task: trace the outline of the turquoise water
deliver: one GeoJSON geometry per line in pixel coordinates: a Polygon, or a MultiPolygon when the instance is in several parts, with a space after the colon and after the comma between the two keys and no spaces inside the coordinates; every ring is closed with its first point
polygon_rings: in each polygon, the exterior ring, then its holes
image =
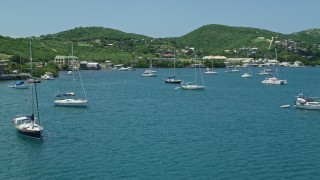
{"type": "MultiPolygon", "coordinates": [[[[288,85],[278,86],[261,85],[262,76],[255,74],[260,69],[254,69],[254,77],[250,79],[242,79],[239,73],[225,73],[223,69],[216,69],[220,73],[216,76],[204,75],[206,89],[202,91],[191,91],[176,89],[177,85],[165,84],[163,78],[173,72],[169,69],[158,69],[159,77],[140,77],[143,69],[131,72],[115,71],[82,71],[82,76],[89,102],[88,108],[70,108],[53,106],[53,97],[56,92],[67,88],[69,76],[64,72],[60,72],[60,77],[52,81],[43,81],[39,86],[39,96],[42,125],[44,126],[44,137],[41,142],[22,137],[17,134],[11,123],[11,119],[17,114],[24,113],[29,109],[26,107],[28,91],[8,88],[12,81],[0,81],[1,104],[0,135],[0,179],[160,179],[318,179],[320,175],[320,112],[293,109],[293,98],[302,91],[305,95],[320,96],[320,68],[282,68],[280,76],[288,80],[288,85]],[[291,108],[279,108],[285,104],[290,104],[291,108]]],[[[180,69],[182,79],[188,81],[193,79],[193,69],[180,69]]]]}

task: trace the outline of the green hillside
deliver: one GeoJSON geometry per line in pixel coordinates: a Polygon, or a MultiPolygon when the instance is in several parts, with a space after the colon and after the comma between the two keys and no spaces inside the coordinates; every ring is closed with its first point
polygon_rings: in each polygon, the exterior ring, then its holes
{"type": "MultiPolygon", "coordinates": [[[[271,39],[272,36],[277,37],[285,37],[282,34],[260,29],[253,28],[237,27],[233,27],[221,25],[206,25],[187,34],[179,38],[178,41],[183,44],[198,48],[205,52],[210,53],[220,53],[225,50],[236,49],[242,47],[254,47],[260,44],[255,41],[258,37],[263,37],[271,39]]],[[[262,48],[266,50],[269,44],[267,42],[263,44],[266,48],[262,48]]]]}
{"type": "Polygon", "coordinates": [[[295,33],[293,33],[289,36],[293,39],[303,41],[308,43],[319,44],[320,44],[320,29],[308,29],[310,30],[306,30],[295,33]]]}
{"type": "MultiPolygon", "coordinates": [[[[32,37],[33,47],[33,56],[35,61],[47,62],[53,60],[56,55],[71,55],[71,44],[74,44],[75,55],[82,60],[86,60],[102,62],[109,60],[115,63],[128,63],[133,60],[140,60],[145,61],[149,58],[160,58],[165,54],[173,53],[176,49],[176,54],[179,59],[189,59],[193,56],[193,52],[188,48],[192,47],[196,49],[198,57],[209,55],[224,55],[228,57],[252,57],[256,59],[261,58],[273,58],[275,53],[275,47],[278,52],[278,59],[281,61],[291,61],[300,60],[310,64],[320,64],[320,45],[320,29],[313,29],[299,32],[288,35],[261,29],[245,27],[235,27],[211,24],[201,27],[181,37],[169,38],[153,38],[142,35],[124,32],[108,28],[98,27],[80,27],[54,34],[43,35],[39,37],[32,37]]],[[[0,36],[0,59],[11,59],[16,60],[21,55],[27,61],[29,58],[29,38],[13,38],[0,36]]]]}
{"type": "Polygon", "coordinates": [[[98,27],[80,27],[61,32],[54,34],[45,35],[41,36],[41,38],[47,40],[68,41],[78,41],[76,42],[85,41],[90,41],[101,40],[110,41],[111,44],[114,41],[122,41],[131,40],[150,39],[150,37],[145,36],[131,33],[127,33],[117,30],[108,28],[98,27]]]}

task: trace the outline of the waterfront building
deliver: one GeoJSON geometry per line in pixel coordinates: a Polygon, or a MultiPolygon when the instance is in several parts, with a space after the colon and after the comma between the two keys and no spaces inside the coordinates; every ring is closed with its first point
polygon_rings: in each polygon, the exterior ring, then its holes
{"type": "Polygon", "coordinates": [[[58,64],[59,68],[63,67],[62,66],[67,64],[69,67],[73,65],[76,65],[78,60],[78,57],[74,56],[61,56],[59,55],[55,57],[54,62],[54,63],[58,64]],[[74,63],[73,61],[74,59],[74,63]]]}

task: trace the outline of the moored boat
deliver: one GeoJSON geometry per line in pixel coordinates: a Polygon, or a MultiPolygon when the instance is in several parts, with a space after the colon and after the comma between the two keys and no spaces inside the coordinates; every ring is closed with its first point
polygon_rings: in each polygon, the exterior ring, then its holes
{"type": "Polygon", "coordinates": [[[295,101],[295,107],[299,109],[316,110],[320,110],[320,97],[308,97],[304,96],[301,92],[297,97],[295,101]]]}
{"type": "Polygon", "coordinates": [[[66,106],[73,107],[86,107],[87,105],[87,101],[88,103],[87,99],[78,99],[68,98],[64,98],[62,99],[58,99],[54,101],[54,105],[59,106],[64,106],[68,107],[66,106]]]}
{"type": "Polygon", "coordinates": [[[182,81],[180,79],[176,79],[175,76],[173,76],[165,78],[165,83],[167,83],[180,84],[182,81]]]}
{"type": "MultiPolygon", "coordinates": [[[[32,101],[31,105],[32,113],[30,114],[18,115],[14,118],[12,119],[12,123],[13,123],[18,133],[19,133],[28,137],[40,139],[42,135],[43,128],[40,124],[40,115],[38,102],[37,87],[37,83],[34,83],[31,87],[31,101],[32,101]]],[[[30,43],[30,56],[31,68],[31,72],[33,72],[32,60],[31,45],[31,41],[30,43]]]]}
{"type": "MultiPolygon", "coordinates": [[[[197,66],[194,66],[194,82],[182,82],[181,85],[181,89],[186,90],[201,90],[205,89],[204,81],[203,79],[202,72],[199,68],[199,72],[201,77],[201,83],[198,83],[197,76],[197,68],[198,70],[197,66]]],[[[196,52],[193,47],[195,58],[196,60],[196,52]]]]}
{"type": "Polygon", "coordinates": [[[182,83],[181,85],[181,89],[188,90],[201,90],[205,89],[205,86],[203,85],[199,85],[193,82],[188,82],[186,83],[182,83]]]}
{"type": "Polygon", "coordinates": [[[27,114],[25,115],[17,115],[12,121],[18,133],[33,138],[37,138],[37,139],[41,138],[41,134],[43,130],[43,127],[37,122],[37,118],[34,117],[34,114],[27,114]]]}
{"type": "Polygon", "coordinates": [[[45,74],[41,76],[41,79],[46,80],[54,80],[53,73],[49,72],[46,72],[45,74]]]}
{"type": "Polygon", "coordinates": [[[241,77],[246,78],[251,78],[253,76],[251,74],[247,73],[243,73],[241,76],[241,77]]]}
{"type": "Polygon", "coordinates": [[[145,71],[143,71],[145,72],[140,75],[143,77],[156,77],[157,76],[156,72],[158,71],[154,71],[149,69],[145,71]]]}
{"type": "Polygon", "coordinates": [[[275,76],[270,76],[266,78],[260,83],[264,84],[279,85],[287,84],[287,80],[283,80],[279,79],[275,76]]]}
{"type": "Polygon", "coordinates": [[[28,83],[27,85],[24,81],[17,81],[13,83],[14,84],[9,86],[10,88],[23,89],[28,89],[30,87],[28,83]]]}
{"type": "MultiPolygon", "coordinates": [[[[58,93],[56,96],[56,100],[55,98],[54,103],[55,106],[74,107],[87,107],[88,100],[87,99],[84,87],[81,76],[80,71],[78,71],[79,78],[81,83],[81,85],[83,92],[84,98],[75,98],[74,96],[76,95],[75,90],[74,88],[73,90],[73,91],[61,94],[58,93]]],[[[72,75],[72,81],[73,87],[75,87],[75,76],[74,69],[75,71],[74,64],[73,63],[73,67],[71,75],[72,75]]],[[[73,52],[73,44],[72,47],[72,57],[74,57],[73,52]]],[[[74,63],[75,61],[73,60],[72,62],[74,63]]]]}

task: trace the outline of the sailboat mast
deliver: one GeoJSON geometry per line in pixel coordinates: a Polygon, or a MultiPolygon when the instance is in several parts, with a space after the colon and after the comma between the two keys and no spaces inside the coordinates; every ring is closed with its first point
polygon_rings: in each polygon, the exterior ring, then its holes
{"type": "Polygon", "coordinates": [[[20,73],[22,73],[22,66],[21,59],[21,55],[19,55],[20,65],[20,73]]]}
{"type": "MultiPolygon", "coordinates": [[[[32,77],[33,75],[33,66],[32,53],[32,49],[31,51],[32,45],[31,41],[30,39],[29,45],[29,49],[30,63],[30,71],[32,77]]],[[[34,111],[34,93],[33,88],[32,86],[31,101],[31,110],[33,114],[34,111]]]]}
{"type": "MultiPolygon", "coordinates": [[[[37,117],[38,125],[40,125],[40,116],[38,102],[37,86],[37,83],[33,83],[34,87],[34,91],[32,87],[32,113],[34,112],[34,99],[33,101],[34,97],[33,96],[35,96],[36,105],[36,109],[37,117]]],[[[33,74],[34,68],[33,70],[34,66],[33,68],[32,50],[32,44],[30,39],[30,47],[29,51],[30,55],[31,71],[31,74],[33,74]]],[[[33,123],[35,122],[33,121],[32,121],[33,123]]]]}
{"type": "MultiPolygon", "coordinates": [[[[82,88],[85,98],[86,100],[87,98],[85,90],[82,79],[80,72],[80,68],[78,71],[78,73],[80,80],[82,88]]],[[[73,51],[74,53],[73,47],[73,43],[72,45],[72,57],[74,58],[74,54],[73,51]]],[[[74,68],[73,66],[73,70],[74,72],[74,68]]],[[[74,73],[73,71],[73,75],[74,77],[74,73]]],[[[74,59],[73,61],[74,64],[74,59]]]]}
{"type": "Polygon", "coordinates": [[[75,91],[75,84],[74,69],[74,65],[75,67],[74,61],[75,63],[74,57],[74,53],[73,42],[71,47],[72,51],[72,76],[73,80],[72,78],[73,87],[73,91],[75,91]]]}
{"type": "MultiPolygon", "coordinates": [[[[195,79],[194,81],[196,84],[197,80],[197,76],[196,69],[198,65],[199,64],[196,64],[194,69],[195,71],[195,79]]],[[[194,51],[194,56],[196,62],[196,53],[195,49],[193,49],[194,51]]]]}
{"type": "Polygon", "coordinates": [[[41,125],[40,120],[40,114],[39,110],[38,101],[37,86],[37,83],[34,83],[35,89],[36,104],[37,114],[38,125],[40,126],[41,125]]]}
{"type": "Polygon", "coordinates": [[[174,49],[174,77],[175,75],[175,67],[176,57],[176,53],[174,49]]]}
{"type": "Polygon", "coordinates": [[[278,66],[277,53],[277,48],[275,48],[276,58],[276,65],[275,66],[276,70],[275,68],[276,73],[275,74],[277,78],[278,76],[278,66]]]}

